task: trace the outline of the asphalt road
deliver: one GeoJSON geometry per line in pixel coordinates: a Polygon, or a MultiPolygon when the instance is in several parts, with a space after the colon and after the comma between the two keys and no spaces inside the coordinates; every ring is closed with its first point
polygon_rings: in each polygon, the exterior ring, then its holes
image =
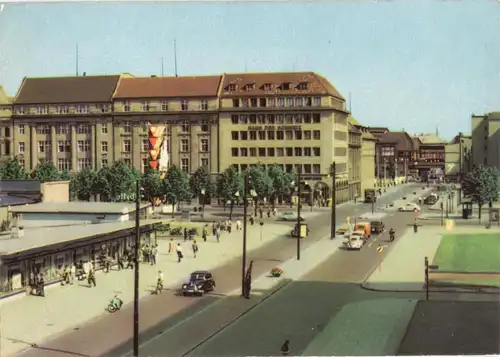
{"type": "MultiPolygon", "coordinates": [[[[202,298],[185,298],[177,295],[176,291],[166,291],[158,296],[152,296],[141,300],[140,307],[141,356],[152,355],[180,355],[217,329],[233,320],[248,308],[247,303],[240,298],[227,298],[220,302],[224,295],[238,288],[241,280],[241,259],[235,259],[229,263],[212,271],[217,281],[217,295],[206,296],[202,298]],[[169,336],[169,332],[190,326],[189,333],[183,334],[181,339],[177,333],[176,340],[166,346],[162,341],[162,335],[169,336]],[[210,318],[203,321],[204,312],[212,304],[210,318]],[[156,342],[148,343],[154,337],[156,342]],[[151,348],[157,352],[147,352],[151,348]],[[158,351],[155,346],[160,346],[158,351]]],[[[62,335],[18,354],[23,357],[96,356],[119,356],[131,350],[133,311],[132,304],[127,304],[118,314],[106,315],[81,325],[62,335]]],[[[354,252],[358,257],[353,264],[351,252],[338,254],[328,264],[335,265],[316,269],[315,272],[326,270],[336,272],[326,275],[330,280],[333,276],[340,281],[351,281],[356,277],[360,279],[373,267],[375,245],[367,248],[360,252],[354,252]]],[[[293,257],[296,251],[296,243],[294,239],[283,237],[249,253],[248,260],[255,260],[253,275],[257,276],[265,274],[279,262],[285,261],[293,257]]],[[[330,211],[322,209],[322,214],[308,220],[311,230],[311,235],[301,243],[303,249],[330,234],[330,211]]],[[[371,211],[371,205],[359,204],[349,204],[337,208],[337,226],[345,221],[346,216],[352,216],[371,211]]],[[[417,188],[410,186],[399,192],[390,193],[379,199],[378,205],[384,205],[398,199],[403,195],[409,195],[417,188]]],[[[397,231],[402,231],[402,220],[394,220],[394,226],[397,231]]],[[[236,354],[246,354],[246,347],[236,354]]],[[[309,297],[300,298],[302,303],[309,297]]],[[[297,296],[293,290],[291,296],[297,296]]],[[[402,214],[408,217],[412,214],[402,214]]],[[[287,223],[292,227],[294,223],[287,223]]]]}

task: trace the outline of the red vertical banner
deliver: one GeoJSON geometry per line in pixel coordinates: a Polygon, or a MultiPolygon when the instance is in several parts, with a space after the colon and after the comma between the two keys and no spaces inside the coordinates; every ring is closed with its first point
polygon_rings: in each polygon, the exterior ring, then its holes
{"type": "Polygon", "coordinates": [[[163,136],[166,129],[166,125],[153,124],[149,124],[148,127],[149,154],[149,163],[150,167],[156,170],[159,168],[159,161],[161,154],[161,150],[163,142],[163,136]]]}

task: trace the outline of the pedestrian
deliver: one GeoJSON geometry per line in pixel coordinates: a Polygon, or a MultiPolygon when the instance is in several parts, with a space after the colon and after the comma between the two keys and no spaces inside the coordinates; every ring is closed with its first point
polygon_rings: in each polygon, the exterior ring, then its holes
{"type": "Polygon", "coordinates": [[[273,212],[273,216],[276,217],[277,213],[277,209],[278,208],[274,207],[273,212]]]}
{"type": "Polygon", "coordinates": [[[217,235],[216,234],[217,229],[217,225],[215,221],[214,221],[212,225],[212,228],[213,236],[217,235]]]}
{"type": "Polygon", "coordinates": [[[168,254],[170,254],[174,252],[174,249],[175,245],[174,240],[172,237],[169,242],[169,245],[168,254]]]}
{"type": "Polygon", "coordinates": [[[228,220],[227,225],[228,234],[229,233],[231,233],[232,229],[232,224],[231,220],[228,220]]]}
{"type": "Polygon", "coordinates": [[[254,224],[254,217],[251,215],[249,219],[251,225],[253,226],[254,224]]]}
{"type": "Polygon", "coordinates": [[[127,255],[127,268],[132,269],[133,269],[133,263],[135,259],[133,254],[132,251],[129,251],[127,255]]]}
{"type": "Polygon", "coordinates": [[[271,216],[271,211],[270,207],[267,211],[267,217],[270,218],[271,216]]]}
{"type": "Polygon", "coordinates": [[[163,289],[164,276],[162,270],[159,270],[157,275],[157,279],[155,293],[161,293],[163,289]]]}
{"type": "Polygon", "coordinates": [[[178,263],[180,263],[183,257],[182,248],[181,244],[179,242],[176,247],[176,251],[178,259],[178,263]]]}
{"type": "Polygon", "coordinates": [[[89,287],[92,287],[92,284],[95,288],[96,286],[96,282],[95,275],[94,264],[91,264],[89,268],[88,277],[88,281],[89,287]]]}
{"type": "Polygon", "coordinates": [[[259,212],[261,220],[263,217],[263,211],[262,207],[259,207],[259,212]]]}
{"type": "Polygon", "coordinates": [[[186,227],[185,227],[183,231],[184,238],[184,242],[186,242],[188,238],[188,231],[186,227]]]}
{"type": "Polygon", "coordinates": [[[216,231],[215,236],[216,234],[217,243],[221,242],[220,241],[220,237],[221,231],[219,227],[216,229],[216,231]]]}
{"type": "Polygon", "coordinates": [[[118,270],[120,270],[124,268],[124,266],[122,258],[120,252],[118,252],[117,255],[117,262],[118,270]]]}
{"type": "Polygon", "coordinates": [[[195,258],[196,258],[198,250],[198,246],[196,240],[193,240],[192,245],[192,249],[194,257],[195,258]]]}
{"type": "Polygon", "coordinates": [[[74,284],[75,277],[76,275],[76,266],[73,262],[73,264],[71,264],[70,271],[70,284],[74,284]]]}
{"type": "Polygon", "coordinates": [[[241,221],[238,219],[236,222],[236,230],[239,231],[241,230],[241,221]]]}
{"type": "Polygon", "coordinates": [[[41,273],[38,275],[37,284],[37,295],[42,296],[40,297],[45,297],[44,287],[45,283],[44,281],[44,277],[43,273],[41,273]]]}
{"type": "Polygon", "coordinates": [[[208,224],[205,224],[204,228],[203,226],[202,234],[202,238],[204,241],[205,242],[207,241],[208,229],[208,224]]]}
{"type": "Polygon", "coordinates": [[[158,247],[159,246],[155,245],[152,250],[151,257],[151,265],[156,265],[158,253],[158,247]]]}
{"type": "Polygon", "coordinates": [[[71,269],[69,265],[65,265],[64,272],[64,283],[66,284],[70,284],[71,269]]]}

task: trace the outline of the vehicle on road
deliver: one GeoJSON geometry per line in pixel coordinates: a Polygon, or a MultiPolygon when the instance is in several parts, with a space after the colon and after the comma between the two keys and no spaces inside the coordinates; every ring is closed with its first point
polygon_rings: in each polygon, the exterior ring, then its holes
{"type": "Polygon", "coordinates": [[[421,210],[420,206],[416,205],[418,204],[411,203],[409,203],[405,205],[398,208],[398,211],[403,212],[420,212],[421,210]]]}
{"type": "Polygon", "coordinates": [[[435,193],[431,194],[424,199],[424,204],[429,205],[433,205],[438,201],[438,197],[435,193]]]}
{"type": "Polygon", "coordinates": [[[120,310],[123,305],[123,301],[117,296],[119,295],[115,295],[112,300],[108,303],[107,311],[111,313],[113,313],[119,310],[120,310]]]}
{"type": "Polygon", "coordinates": [[[195,295],[196,296],[201,296],[205,293],[211,292],[215,290],[216,284],[212,274],[209,271],[203,270],[192,272],[188,281],[183,284],[181,288],[181,292],[183,296],[195,295]]]}
{"type": "Polygon", "coordinates": [[[365,239],[369,239],[371,236],[371,226],[369,222],[366,222],[362,221],[360,222],[356,222],[355,226],[354,227],[354,232],[362,232],[363,234],[363,238],[365,239]]]}
{"type": "MultiPolygon", "coordinates": [[[[296,212],[291,211],[287,211],[280,214],[277,219],[279,221],[287,221],[291,222],[296,221],[298,217],[296,212]]],[[[301,215],[300,220],[300,221],[304,221],[305,220],[301,215]]]]}
{"type": "Polygon", "coordinates": [[[343,246],[346,249],[351,250],[361,250],[363,246],[364,246],[366,242],[364,236],[364,231],[358,231],[353,233],[349,236],[344,239],[343,246]]]}
{"type": "Polygon", "coordinates": [[[384,232],[385,228],[384,222],[382,221],[371,221],[370,223],[371,229],[371,233],[374,234],[380,234],[384,232]]]}
{"type": "MultiPolygon", "coordinates": [[[[291,232],[291,236],[293,237],[297,237],[299,233],[299,228],[297,223],[296,225],[295,223],[294,228],[291,232]]],[[[306,236],[309,235],[310,231],[310,230],[307,224],[303,224],[301,225],[306,226],[306,236]]]]}
{"type": "Polygon", "coordinates": [[[365,203],[369,203],[376,202],[376,193],[375,189],[365,189],[364,193],[365,203]]]}
{"type": "Polygon", "coordinates": [[[339,228],[336,230],[335,235],[338,236],[345,237],[346,235],[350,235],[353,230],[352,228],[346,225],[346,226],[339,228]]]}

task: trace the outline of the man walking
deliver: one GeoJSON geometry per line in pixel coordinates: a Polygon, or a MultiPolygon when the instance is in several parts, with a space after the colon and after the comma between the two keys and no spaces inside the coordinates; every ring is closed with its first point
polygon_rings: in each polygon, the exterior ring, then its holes
{"type": "Polygon", "coordinates": [[[220,236],[221,232],[220,227],[217,227],[215,234],[216,235],[217,243],[221,242],[220,241],[220,236]]]}
{"type": "Polygon", "coordinates": [[[182,248],[181,244],[179,243],[178,242],[176,249],[178,259],[178,263],[180,263],[183,257],[182,248]]]}
{"type": "Polygon", "coordinates": [[[188,238],[188,232],[187,228],[184,228],[183,232],[184,238],[184,242],[186,242],[188,238]]]}
{"type": "Polygon", "coordinates": [[[241,221],[238,219],[236,222],[236,230],[239,231],[241,230],[241,221]]]}
{"type": "Polygon", "coordinates": [[[193,252],[194,258],[196,258],[198,250],[198,246],[196,240],[193,240],[192,246],[192,250],[193,252]]]}
{"type": "Polygon", "coordinates": [[[151,251],[151,265],[156,265],[158,253],[158,247],[156,244],[151,251]]]}
{"type": "Polygon", "coordinates": [[[204,228],[203,226],[202,234],[202,238],[204,241],[205,242],[207,241],[208,229],[208,224],[205,224],[204,228]]]}
{"type": "Polygon", "coordinates": [[[92,287],[92,284],[95,288],[96,287],[96,283],[95,274],[94,265],[95,264],[91,263],[89,268],[88,277],[88,281],[89,287],[92,287]]]}
{"type": "Polygon", "coordinates": [[[169,247],[168,254],[170,254],[174,252],[174,246],[175,248],[174,240],[172,237],[169,242],[169,247]]]}

